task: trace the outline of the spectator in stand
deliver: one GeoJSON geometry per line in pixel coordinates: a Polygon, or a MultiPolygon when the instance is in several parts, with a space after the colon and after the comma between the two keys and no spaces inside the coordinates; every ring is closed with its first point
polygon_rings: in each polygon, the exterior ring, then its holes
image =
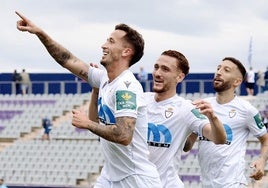
{"type": "Polygon", "coordinates": [[[4,183],[4,178],[0,178],[0,188],[8,188],[4,183]]]}
{"type": "Polygon", "coordinates": [[[265,90],[268,90],[268,66],[267,66],[264,77],[265,81],[265,90]]]}
{"type": "Polygon", "coordinates": [[[21,87],[22,95],[24,95],[28,93],[29,92],[29,88],[31,84],[30,76],[29,75],[25,70],[24,68],[20,74],[21,78],[21,87]]]}
{"type": "Polygon", "coordinates": [[[20,83],[21,81],[21,77],[19,73],[18,73],[16,69],[15,68],[13,75],[12,76],[12,80],[15,84],[15,91],[16,89],[15,93],[18,94],[21,92],[21,87],[20,83]]]}
{"type": "Polygon", "coordinates": [[[246,75],[246,90],[248,95],[253,96],[254,94],[255,78],[255,74],[252,67],[250,67],[249,70],[246,75]]]}
{"type": "Polygon", "coordinates": [[[50,140],[50,136],[49,134],[52,129],[52,123],[50,119],[46,117],[42,119],[42,125],[44,129],[44,133],[42,137],[42,140],[50,140]]]}
{"type": "Polygon", "coordinates": [[[265,90],[265,85],[264,72],[260,70],[259,70],[257,74],[257,79],[256,83],[258,87],[258,91],[259,93],[263,93],[265,90]]]}
{"type": "Polygon", "coordinates": [[[143,67],[140,67],[140,71],[137,76],[139,81],[140,81],[141,84],[143,88],[143,91],[147,91],[147,87],[145,86],[147,86],[148,74],[144,69],[143,67]]]}

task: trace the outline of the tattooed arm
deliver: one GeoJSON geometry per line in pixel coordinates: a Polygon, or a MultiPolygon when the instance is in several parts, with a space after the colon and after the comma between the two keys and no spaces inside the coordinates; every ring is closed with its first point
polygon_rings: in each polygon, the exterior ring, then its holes
{"type": "Polygon", "coordinates": [[[186,152],[190,151],[195,143],[198,136],[196,133],[191,133],[187,138],[185,143],[184,146],[183,151],[186,152]]]}
{"type": "Polygon", "coordinates": [[[99,89],[97,88],[93,88],[91,94],[91,96],[89,106],[88,115],[89,119],[97,123],[99,122],[98,115],[98,95],[99,89]]]}
{"type": "Polygon", "coordinates": [[[86,81],[88,80],[88,69],[89,65],[88,65],[73,55],[72,53],[62,46],[55,41],[41,29],[38,27],[27,18],[21,14],[17,12],[15,13],[22,19],[18,21],[17,22],[17,29],[21,31],[28,31],[28,32],[36,35],[40,40],[46,48],[50,55],[54,58],[56,62],[77,76],[86,81]]]}
{"type": "Polygon", "coordinates": [[[116,124],[114,125],[102,126],[95,122],[88,119],[86,113],[78,110],[74,110],[72,111],[73,115],[72,123],[75,127],[83,129],[87,129],[94,133],[95,134],[107,140],[112,142],[121,144],[126,146],[127,145],[131,142],[133,136],[136,120],[135,118],[129,117],[120,117],[116,118],[116,124]]]}

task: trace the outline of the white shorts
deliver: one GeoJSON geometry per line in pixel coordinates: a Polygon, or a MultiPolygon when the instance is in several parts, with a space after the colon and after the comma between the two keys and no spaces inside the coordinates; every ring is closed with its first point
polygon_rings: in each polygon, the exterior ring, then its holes
{"type": "Polygon", "coordinates": [[[26,91],[28,88],[28,84],[21,84],[21,89],[22,91],[26,91]]]}
{"type": "Polygon", "coordinates": [[[95,185],[94,184],[94,188],[162,188],[160,178],[151,177],[140,175],[131,175],[119,181],[110,181],[101,176],[99,177],[98,178],[95,185]]]}

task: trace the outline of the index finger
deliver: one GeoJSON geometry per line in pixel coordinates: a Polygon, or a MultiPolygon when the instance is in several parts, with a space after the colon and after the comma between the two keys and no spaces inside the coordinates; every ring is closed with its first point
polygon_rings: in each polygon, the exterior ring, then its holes
{"type": "Polygon", "coordinates": [[[78,111],[79,110],[73,109],[72,112],[74,114],[76,114],[78,111]]]}
{"type": "Polygon", "coordinates": [[[26,20],[28,19],[20,13],[16,11],[15,12],[21,19],[26,20]]]}

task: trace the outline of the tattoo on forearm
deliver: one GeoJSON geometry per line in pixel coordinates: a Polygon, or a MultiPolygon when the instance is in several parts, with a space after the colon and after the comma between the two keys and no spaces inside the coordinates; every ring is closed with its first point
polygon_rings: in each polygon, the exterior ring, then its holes
{"type": "Polygon", "coordinates": [[[92,129],[92,126],[90,130],[94,133],[106,139],[107,140],[117,143],[120,143],[130,139],[129,138],[130,136],[132,140],[136,120],[135,118],[127,117],[121,117],[116,119],[116,125],[111,125],[111,130],[109,131],[104,131],[105,127],[101,126],[97,126],[92,129]]]}
{"type": "Polygon", "coordinates": [[[52,40],[46,37],[40,36],[38,36],[42,43],[43,43],[47,50],[54,59],[62,66],[64,66],[64,65],[71,56],[71,53],[66,49],[60,45],[56,43],[52,40]]]}
{"type": "Polygon", "coordinates": [[[86,72],[83,70],[82,69],[79,73],[79,75],[80,75],[84,78],[88,79],[88,72],[86,72]]]}
{"type": "Polygon", "coordinates": [[[116,119],[116,124],[117,126],[113,128],[113,132],[116,140],[117,137],[117,139],[124,140],[130,137],[132,138],[135,126],[136,119],[135,118],[125,117],[121,117],[116,119]]]}

